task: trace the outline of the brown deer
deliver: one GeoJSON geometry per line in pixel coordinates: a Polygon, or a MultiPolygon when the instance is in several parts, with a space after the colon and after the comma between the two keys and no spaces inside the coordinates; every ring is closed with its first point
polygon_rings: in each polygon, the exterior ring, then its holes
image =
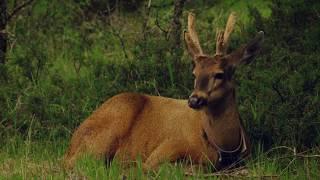
{"type": "Polygon", "coordinates": [[[183,100],[133,93],[122,93],[109,99],[80,125],[73,135],[70,146],[64,157],[65,168],[72,168],[77,158],[84,153],[90,153],[97,157],[104,158],[108,160],[115,158],[121,162],[134,160],[139,156],[142,160],[144,169],[154,169],[163,161],[173,161],[183,158],[187,158],[196,164],[212,163],[218,169],[226,167],[236,162],[249,153],[250,145],[241,123],[235,97],[235,85],[232,79],[237,65],[250,63],[258,53],[264,36],[263,32],[259,32],[253,40],[232,53],[227,54],[228,41],[235,24],[235,16],[233,12],[229,17],[225,31],[217,31],[216,54],[212,56],[204,54],[201,48],[195,28],[194,15],[190,13],[188,17],[188,31],[185,35],[186,45],[195,65],[193,72],[195,78],[194,89],[188,100],[183,100]]]}

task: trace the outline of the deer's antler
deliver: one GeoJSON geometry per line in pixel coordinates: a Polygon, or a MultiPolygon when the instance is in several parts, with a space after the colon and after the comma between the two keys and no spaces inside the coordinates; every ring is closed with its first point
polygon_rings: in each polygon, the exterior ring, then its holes
{"type": "Polygon", "coordinates": [[[234,29],[234,28],[236,21],[236,16],[235,12],[232,12],[229,16],[226,26],[225,30],[217,30],[216,37],[216,55],[222,55],[226,54],[228,46],[229,40],[229,38],[234,29]]]}
{"type": "Polygon", "coordinates": [[[195,18],[193,13],[189,13],[188,16],[188,32],[185,33],[185,38],[188,48],[189,52],[194,56],[203,54],[203,52],[201,48],[198,36],[195,29],[195,18]]]}

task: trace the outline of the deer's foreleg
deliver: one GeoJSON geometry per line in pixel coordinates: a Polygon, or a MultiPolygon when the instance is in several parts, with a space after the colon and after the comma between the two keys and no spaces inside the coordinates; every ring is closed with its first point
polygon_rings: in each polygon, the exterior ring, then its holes
{"type": "Polygon", "coordinates": [[[158,166],[161,163],[167,161],[169,162],[174,161],[186,155],[187,151],[188,151],[187,144],[182,140],[167,140],[163,142],[154,150],[143,164],[143,168],[146,172],[146,170],[151,170],[158,166]]]}

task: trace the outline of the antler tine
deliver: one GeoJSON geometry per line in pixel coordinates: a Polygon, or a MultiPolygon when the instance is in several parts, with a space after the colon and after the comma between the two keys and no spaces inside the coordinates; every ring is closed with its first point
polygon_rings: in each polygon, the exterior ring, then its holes
{"type": "Polygon", "coordinates": [[[222,30],[217,29],[216,34],[216,55],[223,55],[224,53],[224,40],[223,42],[224,36],[224,31],[222,30]]]}
{"type": "Polygon", "coordinates": [[[188,16],[188,31],[187,35],[189,36],[188,38],[193,42],[191,42],[197,52],[195,53],[199,55],[203,54],[202,48],[201,48],[197,33],[196,34],[195,25],[195,17],[193,13],[189,13],[188,16]]]}
{"type": "Polygon", "coordinates": [[[216,55],[221,55],[226,54],[228,46],[229,40],[229,38],[234,29],[234,28],[236,21],[236,16],[235,12],[232,12],[229,16],[226,26],[225,30],[223,31],[224,30],[217,31],[216,38],[216,55]]]}
{"type": "Polygon", "coordinates": [[[234,29],[234,28],[236,21],[236,16],[235,12],[232,12],[229,16],[226,27],[224,34],[224,39],[223,37],[224,41],[225,51],[226,52],[228,46],[229,38],[234,29]]]}

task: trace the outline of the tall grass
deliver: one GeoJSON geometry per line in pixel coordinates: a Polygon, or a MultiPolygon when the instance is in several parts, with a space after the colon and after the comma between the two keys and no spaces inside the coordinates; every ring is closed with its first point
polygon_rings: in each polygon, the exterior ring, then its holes
{"type": "Polygon", "coordinates": [[[206,171],[207,167],[196,167],[183,162],[171,163],[165,163],[161,165],[157,171],[143,172],[141,166],[141,161],[133,162],[128,166],[123,166],[115,160],[106,168],[104,161],[96,160],[92,157],[86,156],[79,160],[73,171],[64,171],[61,165],[62,156],[67,146],[68,142],[62,139],[54,139],[50,141],[35,141],[31,139],[23,139],[17,135],[7,140],[4,146],[0,147],[0,179],[31,179],[35,178],[46,179],[120,179],[125,177],[129,179],[204,179],[208,178],[213,179],[220,179],[221,177],[242,178],[259,178],[301,179],[320,179],[319,156],[312,156],[312,154],[320,154],[320,149],[314,149],[302,154],[295,154],[285,148],[275,148],[267,152],[257,149],[251,159],[247,159],[247,169],[241,173],[228,173],[224,172],[216,173],[206,171]]]}

